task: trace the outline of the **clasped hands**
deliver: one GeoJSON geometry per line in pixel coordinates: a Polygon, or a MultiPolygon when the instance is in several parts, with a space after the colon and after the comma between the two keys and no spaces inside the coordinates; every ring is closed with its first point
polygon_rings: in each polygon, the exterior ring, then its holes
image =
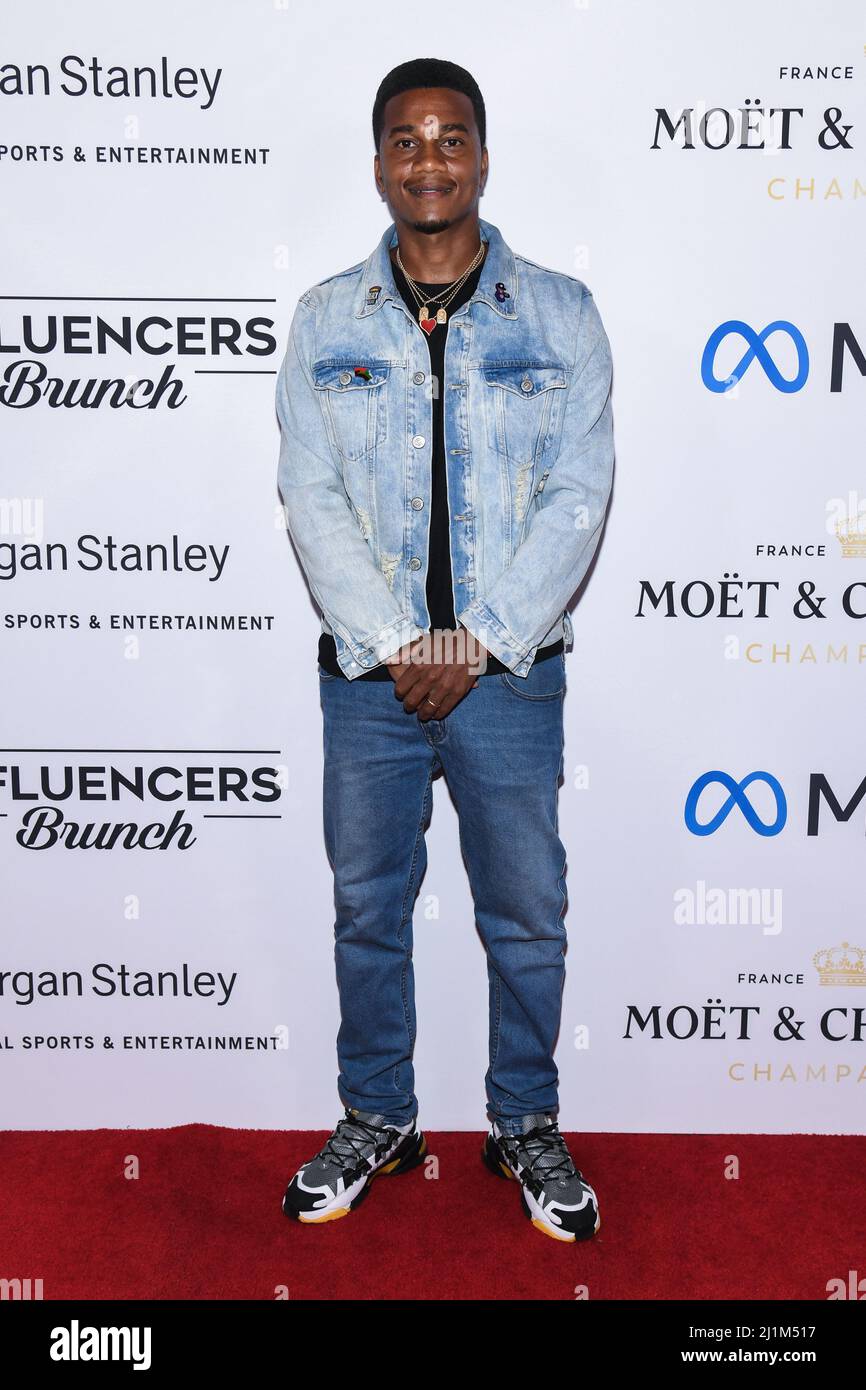
{"type": "Polygon", "coordinates": [[[395,696],[402,701],[406,713],[416,713],[423,722],[432,718],[443,719],[477,684],[477,676],[484,671],[489,652],[468,630],[460,628],[455,630],[437,629],[404,646],[386,662],[395,684],[395,696]]]}

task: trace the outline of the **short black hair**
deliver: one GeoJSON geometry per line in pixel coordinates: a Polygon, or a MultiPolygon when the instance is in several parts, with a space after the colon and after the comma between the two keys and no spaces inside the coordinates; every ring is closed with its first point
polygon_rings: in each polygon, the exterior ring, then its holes
{"type": "Polygon", "coordinates": [[[469,97],[472,104],[482,149],[486,142],[486,115],[483,97],[476,81],[467,70],[449,61],[433,58],[422,58],[408,61],[392,69],[381,82],[374,101],[372,120],[374,143],[378,152],[382,130],[384,106],[391,98],[406,91],[422,88],[446,88],[458,91],[469,97]]]}

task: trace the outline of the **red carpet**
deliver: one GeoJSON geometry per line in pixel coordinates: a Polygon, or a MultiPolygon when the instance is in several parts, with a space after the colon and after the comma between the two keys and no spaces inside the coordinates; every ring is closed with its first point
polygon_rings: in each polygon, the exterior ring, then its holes
{"type": "Polygon", "coordinates": [[[273,1299],[284,1285],[291,1299],[574,1299],[577,1285],[587,1285],[590,1299],[826,1299],[828,1279],[866,1276],[866,1212],[862,1198],[866,1137],[780,1136],[568,1135],[572,1154],[599,1194],[602,1227],[587,1244],[563,1245],[537,1232],[523,1215],[517,1185],[489,1175],[479,1158],[482,1133],[428,1133],[429,1152],[438,1159],[439,1178],[427,1178],[424,1165],[403,1175],[377,1178],[367,1199],[349,1217],[318,1227],[303,1227],[281,1215],[279,1202],[290,1173],[326,1139],[326,1133],[245,1131],[194,1124],[166,1131],[0,1132],[4,1200],[0,1217],[0,1278],[42,1278],[44,1299],[273,1299]],[[739,1157],[740,1179],[725,1180],[726,1158],[739,1157]],[[129,1154],[139,1160],[139,1179],[123,1177],[129,1154]]]}

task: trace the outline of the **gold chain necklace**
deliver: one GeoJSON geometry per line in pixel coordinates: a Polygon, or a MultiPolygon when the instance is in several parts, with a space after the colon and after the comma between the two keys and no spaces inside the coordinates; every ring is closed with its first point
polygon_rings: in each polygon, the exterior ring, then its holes
{"type": "Polygon", "coordinates": [[[465,282],[483,258],[487,244],[482,240],[472,262],[457,280],[446,286],[444,290],[425,300],[416,283],[408,273],[402,261],[398,245],[396,256],[397,263],[403,274],[418,305],[418,321],[422,329],[429,336],[438,323],[447,323],[446,307],[460,290],[465,282]],[[431,317],[430,305],[442,301],[436,312],[435,318],[431,317]]]}

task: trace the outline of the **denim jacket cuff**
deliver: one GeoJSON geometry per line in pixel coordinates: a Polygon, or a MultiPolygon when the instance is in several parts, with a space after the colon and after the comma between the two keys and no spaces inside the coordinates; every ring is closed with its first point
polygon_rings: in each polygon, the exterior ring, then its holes
{"type": "Polygon", "coordinates": [[[359,645],[342,644],[343,650],[338,652],[338,663],[346,676],[352,679],[377,666],[396,653],[405,645],[424,635],[423,631],[408,614],[401,614],[359,645]]]}
{"type": "Polygon", "coordinates": [[[485,648],[514,674],[521,677],[527,675],[535,656],[537,645],[528,647],[516,638],[504,625],[482,599],[475,599],[457,618],[458,623],[472,633],[485,648]]]}

